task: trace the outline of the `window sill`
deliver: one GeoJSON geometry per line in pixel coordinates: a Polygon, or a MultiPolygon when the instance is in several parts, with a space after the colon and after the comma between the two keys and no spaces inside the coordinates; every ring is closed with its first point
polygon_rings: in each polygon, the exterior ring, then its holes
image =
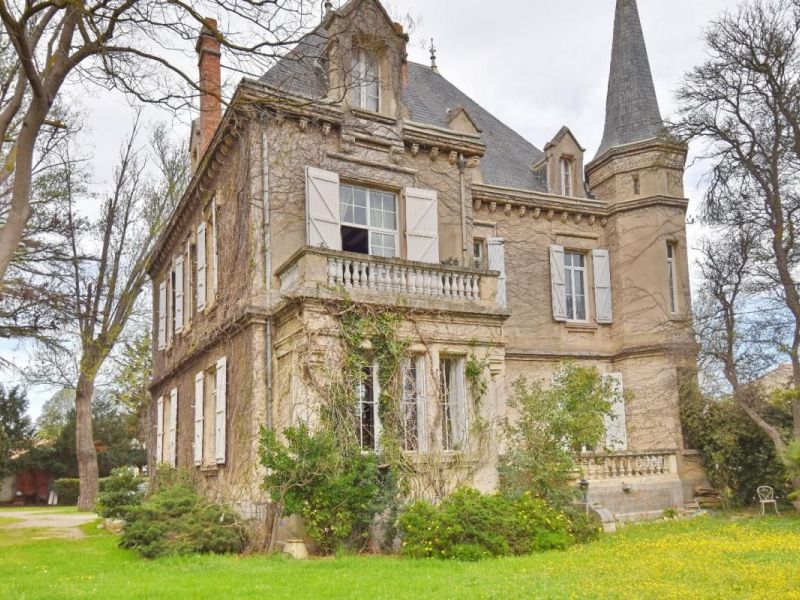
{"type": "Polygon", "coordinates": [[[565,324],[567,330],[588,332],[592,331],[596,331],[599,327],[597,323],[586,321],[566,321],[565,324]]]}
{"type": "Polygon", "coordinates": [[[352,107],[352,112],[357,116],[368,119],[381,121],[388,124],[392,124],[396,123],[396,119],[388,116],[381,112],[377,112],[357,107],[352,107]]]}
{"type": "Polygon", "coordinates": [[[214,464],[215,465],[204,464],[199,466],[200,472],[206,475],[211,475],[218,472],[220,465],[214,464]]]}

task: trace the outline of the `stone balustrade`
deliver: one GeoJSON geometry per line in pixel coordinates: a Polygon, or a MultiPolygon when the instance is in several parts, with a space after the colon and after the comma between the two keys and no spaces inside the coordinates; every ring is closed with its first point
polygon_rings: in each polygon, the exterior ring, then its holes
{"type": "Polygon", "coordinates": [[[588,480],[629,479],[668,475],[673,475],[677,473],[677,461],[676,450],[655,450],[653,451],[631,451],[608,453],[581,453],[577,458],[576,462],[581,476],[588,480]]]}
{"type": "Polygon", "coordinates": [[[379,301],[384,296],[387,302],[396,303],[395,299],[399,296],[436,306],[435,302],[448,301],[457,303],[466,310],[501,310],[497,302],[498,277],[496,273],[455,266],[423,263],[394,258],[379,257],[308,247],[297,253],[278,270],[281,294],[290,294],[319,292],[321,286],[333,291],[343,289],[355,299],[366,301],[379,301]]]}

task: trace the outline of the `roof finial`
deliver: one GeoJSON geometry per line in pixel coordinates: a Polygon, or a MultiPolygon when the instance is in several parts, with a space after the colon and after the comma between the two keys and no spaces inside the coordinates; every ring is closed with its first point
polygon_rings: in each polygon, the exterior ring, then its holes
{"type": "Polygon", "coordinates": [[[435,39],[431,38],[430,51],[431,65],[431,69],[436,72],[438,72],[437,59],[437,50],[434,44],[434,40],[435,39]]]}
{"type": "Polygon", "coordinates": [[[330,0],[326,0],[324,3],[324,15],[326,15],[330,13],[333,7],[332,1],[330,0]]]}

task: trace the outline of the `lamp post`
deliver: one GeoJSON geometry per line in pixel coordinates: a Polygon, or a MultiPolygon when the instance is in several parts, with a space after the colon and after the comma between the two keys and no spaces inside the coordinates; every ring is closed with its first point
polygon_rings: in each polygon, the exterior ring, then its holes
{"type": "Polygon", "coordinates": [[[579,487],[582,493],[583,498],[583,502],[585,506],[586,514],[589,515],[588,495],[589,485],[589,481],[584,478],[579,482],[579,487]]]}

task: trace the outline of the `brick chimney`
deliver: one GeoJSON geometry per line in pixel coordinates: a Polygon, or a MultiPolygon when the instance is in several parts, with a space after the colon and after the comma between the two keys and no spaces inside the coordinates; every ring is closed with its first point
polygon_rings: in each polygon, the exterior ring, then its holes
{"type": "Polygon", "coordinates": [[[199,137],[198,159],[202,157],[209,145],[221,120],[222,111],[221,92],[220,42],[217,21],[211,18],[206,18],[197,42],[196,49],[198,55],[200,98],[199,137]]]}

